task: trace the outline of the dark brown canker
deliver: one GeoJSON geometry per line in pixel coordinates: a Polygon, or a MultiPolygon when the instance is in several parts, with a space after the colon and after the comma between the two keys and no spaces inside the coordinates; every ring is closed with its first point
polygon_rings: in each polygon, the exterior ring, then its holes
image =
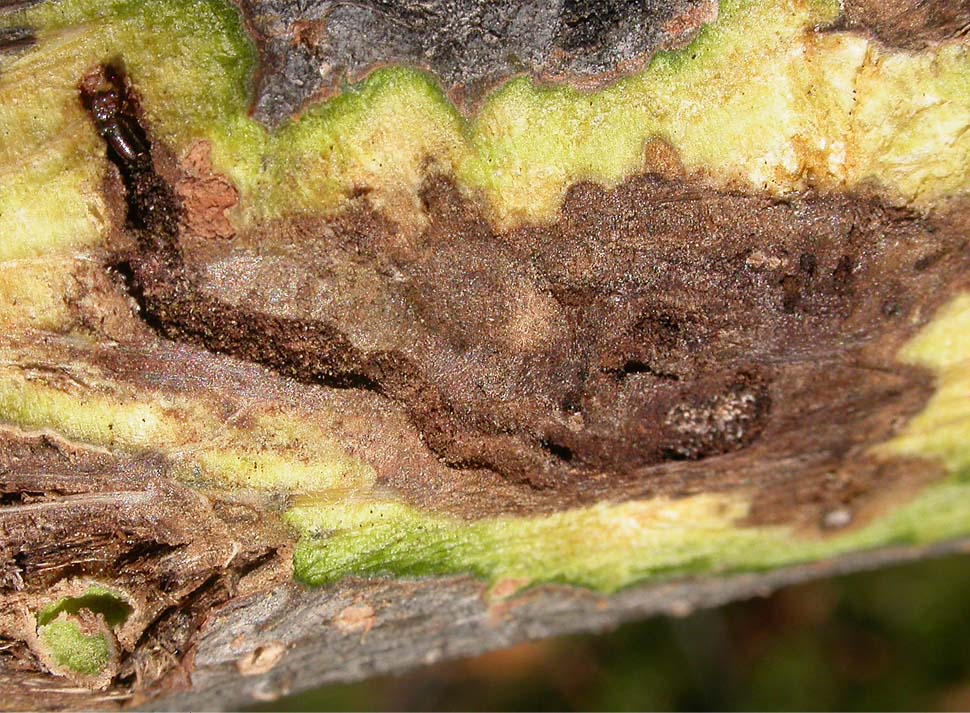
{"type": "MultiPolygon", "coordinates": [[[[538,488],[549,488],[564,503],[662,493],[677,495],[742,487],[761,494],[756,517],[774,521],[800,503],[822,508],[863,496],[909,472],[926,474],[934,469],[877,461],[866,453],[924,405],[931,388],[929,375],[894,361],[898,349],[964,279],[969,260],[961,230],[864,196],[808,193],[787,199],[715,191],[696,182],[648,175],[632,178],[610,192],[588,183],[572,187],[556,224],[496,234],[483,215],[446,180],[430,177],[422,195],[431,222],[412,240],[365,202],[329,223],[307,221],[264,225],[230,243],[200,251],[180,242],[178,198],[152,168],[127,165],[114,153],[127,187],[128,221],[138,235],[139,250],[130,259],[132,286],[146,320],[167,337],[270,366],[282,375],[308,382],[374,390],[402,405],[434,454],[451,467],[488,469],[538,488]]],[[[121,75],[108,82],[124,107],[136,106],[121,75]]]]}
{"type": "Polygon", "coordinates": [[[880,40],[888,45],[917,50],[932,44],[966,36],[970,26],[970,3],[965,0],[933,0],[929,2],[922,0],[845,0],[843,24],[853,29],[867,30],[880,40]]]}

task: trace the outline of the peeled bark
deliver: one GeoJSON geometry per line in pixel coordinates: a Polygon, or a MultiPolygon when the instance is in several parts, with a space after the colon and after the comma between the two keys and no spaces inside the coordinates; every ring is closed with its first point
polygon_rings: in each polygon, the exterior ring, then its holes
{"type": "Polygon", "coordinates": [[[599,630],[640,615],[680,614],[806,579],[965,549],[970,541],[970,298],[969,294],[970,99],[966,4],[747,2],[338,2],[142,3],[101,8],[66,0],[62,4],[0,3],[0,465],[0,667],[5,708],[221,708],[565,632],[599,630]]]}

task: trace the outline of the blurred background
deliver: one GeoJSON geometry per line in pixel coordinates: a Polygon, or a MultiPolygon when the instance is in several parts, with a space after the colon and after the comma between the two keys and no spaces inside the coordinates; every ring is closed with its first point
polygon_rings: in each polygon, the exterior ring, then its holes
{"type": "Polygon", "coordinates": [[[777,592],[771,597],[741,602],[679,619],[658,618],[626,625],[608,634],[567,637],[527,644],[472,659],[441,664],[401,676],[376,678],[362,683],[327,687],[250,709],[296,711],[327,710],[498,710],[970,710],[970,557],[952,557],[797,586],[777,592]]]}

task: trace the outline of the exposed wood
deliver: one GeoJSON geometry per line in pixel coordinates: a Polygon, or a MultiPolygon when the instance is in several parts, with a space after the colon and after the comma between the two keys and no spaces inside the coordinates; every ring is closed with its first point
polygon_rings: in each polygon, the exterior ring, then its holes
{"type": "MultiPolygon", "coordinates": [[[[326,564],[331,541],[377,522],[298,530],[285,516],[305,501],[325,509],[335,498],[411,507],[420,546],[426,521],[461,532],[491,518],[550,518],[584,508],[657,498],[666,508],[712,494],[722,520],[735,496],[746,504],[732,528],[781,528],[802,545],[866,527],[944,479],[943,460],[875,453],[938,395],[938,374],[897,356],[952,297],[968,287],[967,201],[959,196],[924,211],[860,185],[844,192],[807,188],[787,197],[711,184],[705,175],[689,175],[669,144],[650,140],[642,168],[607,188],[584,180],[565,187],[559,214],[545,223],[500,228],[459,180],[428,166],[407,206],[419,205],[420,221],[400,221],[401,207],[371,198],[368,185],[354,186],[339,214],[262,217],[239,230],[228,216],[242,192],[213,168],[212,145],[198,140],[180,154],[156,135],[122,57],[101,57],[76,78],[78,122],[106,160],[98,195],[105,208],[103,239],[66,271],[66,329],[28,327],[1,338],[3,383],[28,394],[22,412],[0,424],[0,709],[72,708],[221,709],[568,632],[599,631],[637,617],[687,613],[811,579],[953,553],[970,553],[970,538],[945,539],[924,546],[860,545],[852,553],[745,574],[718,560],[703,563],[705,575],[685,576],[692,562],[650,566],[613,595],[510,577],[412,574],[479,570],[435,561],[433,534],[425,558],[392,555],[401,533],[392,534],[315,588],[298,584],[293,552],[303,545],[326,564]],[[68,412],[89,401],[103,403],[107,432],[129,416],[128,433],[87,440],[68,412]],[[312,450],[309,470],[361,468],[330,489],[287,485],[312,450]],[[239,479],[223,482],[187,454],[210,443],[239,479]],[[66,659],[50,642],[54,632],[83,641],[95,666],[66,659]],[[168,409],[176,415],[152,432],[171,439],[162,447],[139,439],[143,424],[168,409]],[[256,481],[276,454],[291,455],[270,487],[256,481]],[[295,421],[307,430],[278,439],[295,421]]],[[[250,113],[275,128],[383,64],[413,65],[433,73],[457,108],[471,113],[488,90],[516,75],[588,90],[644,67],[657,50],[683,47],[719,14],[710,0],[523,3],[239,0],[259,57],[250,113]]],[[[844,15],[817,35],[849,29],[910,50],[960,40],[968,29],[965,3],[898,2],[869,18],[870,3],[846,1],[844,15]]],[[[0,55],[19,56],[44,40],[29,27],[0,28],[0,55]]],[[[0,0],[0,17],[34,3],[0,0]]]]}

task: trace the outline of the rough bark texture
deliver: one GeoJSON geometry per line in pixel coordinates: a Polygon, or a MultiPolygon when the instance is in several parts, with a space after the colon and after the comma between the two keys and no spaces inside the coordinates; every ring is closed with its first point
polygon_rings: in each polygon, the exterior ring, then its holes
{"type": "Polygon", "coordinates": [[[285,1],[242,0],[241,4],[259,38],[262,65],[254,107],[255,116],[270,126],[299,111],[311,97],[328,95],[340,86],[340,81],[360,79],[368,70],[387,63],[422,67],[440,78],[452,97],[469,106],[490,86],[515,74],[529,74],[550,80],[566,79],[589,87],[643,65],[658,48],[683,45],[706,23],[717,17],[717,4],[709,0],[651,0],[645,3],[620,0],[592,3],[576,0],[541,0],[480,3],[473,0],[434,0],[427,2],[368,0],[361,2],[322,0],[298,5],[285,1]]]}
{"type": "Polygon", "coordinates": [[[703,578],[635,588],[607,597],[565,587],[540,587],[506,600],[487,591],[479,581],[465,577],[410,581],[349,580],[325,590],[306,590],[292,583],[236,596],[229,602],[211,609],[178,665],[172,667],[164,681],[163,693],[121,687],[98,693],[36,671],[9,668],[2,687],[6,709],[135,707],[146,710],[229,710],[254,701],[272,701],[290,693],[325,684],[353,681],[380,674],[398,672],[452,658],[475,655],[519,642],[572,633],[605,631],[629,620],[655,615],[685,616],[697,608],[714,607],[733,600],[766,595],[777,588],[811,580],[947,554],[970,553],[970,540],[923,548],[892,548],[761,574],[703,578]]]}
{"type": "MultiPolygon", "coordinates": [[[[46,362],[16,365],[32,382],[88,389],[83,371],[49,366],[66,362],[106,370],[127,385],[149,384],[168,396],[204,390],[234,419],[249,396],[354,414],[357,419],[333,428],[367,454],[381,486],[413,506],[464,518],[556,512],[579,504],[755,488],[749,524],[846,525],[830,513],[863,510],[891,490],[894,498],[939,475],[933,463],[870,459],[867,448],[892,436],[933,394],[928,372],[895,363],[894,356],[948,295],[967,286],[966,205],[923,216],[868,195],[807,192],[790,201],[705,187],[664,156],[611,191],[585,183],[571,187],[557,223],[498,233],[448,179],[430,174],[420,196],[430,223],[415,234],[400,230],[361,194],[337,220],[262,224],[239,236],[222,214],[236,199],[231,185],[211,173],[204,147],[179,166],[152,138],[121,70],[99,67],[80,81],[79,92],[114,164],[104,187],[116,229],[100,263],[78,268],[74,308],[81,323],[95,325],[104,342],[83,344],[67,335],[45,335],[46,362]],[[516,409],[501,410],[496,394],[523,388],[516,409]],[[492,323],[519,325],[497,340],[487,336],[492,323]]],[[[633,617],[686,612],[818,577],[970,548],[965,540],[922,548],[890,548],[767,573],[705,577],[634,587],[609,597],[549,585],[517,592],[515,581],[489,588],[473,578],[351,579],[313,591],[292,582],[293,538],[277,517],[287,504],[273,495],[194,488],[159,455],[130,456],[4,426],[0,441],[0,708],[224,708],[560,633],[599,630],[633,617]],[[105,578],[118,587],[130,615],[112,637],[116,653],[103,681],[52,675],[35,653],[36,612],[105,578]]],[[[241,0],[261,57],[252,113],[274,126],[382,63],[411,64],[433,71],[453,98],[466,108],[497,82],[520,73],[589,88],[643,65],[656,50],[683,45],[718,13],[710,1],[617,2],[292,2],[241,0]]],[[[881,8],[850,1],[840,25],[871,32],[885,42],[909,48],[962,35],[970,22],[964,2],[900,2],[881,8]]],[[[0,52],[21,52],[34,41],[27,29],[0,33],[0,52]]]]}

